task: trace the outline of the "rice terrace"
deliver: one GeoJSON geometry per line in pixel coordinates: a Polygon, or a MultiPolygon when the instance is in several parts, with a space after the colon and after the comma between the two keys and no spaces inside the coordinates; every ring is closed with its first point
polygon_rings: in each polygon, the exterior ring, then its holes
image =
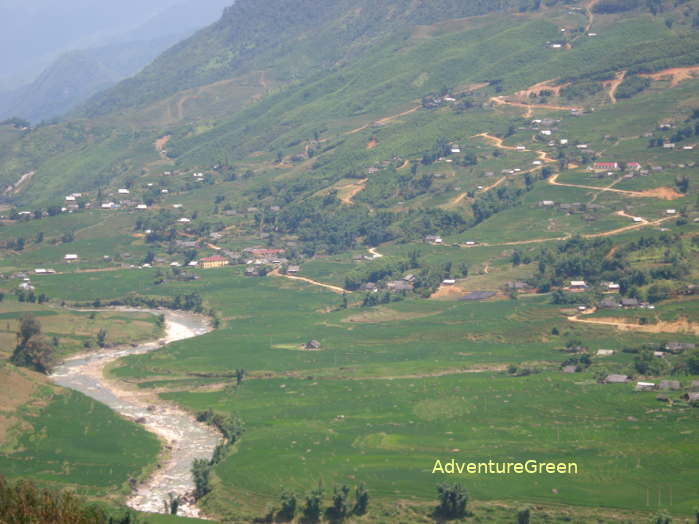
{"type": "Polygon", "coordinates": [[[699,0],[154,0],[93,6],[74,0],[23,6],[13,0],[1,6],[0,27],[7,42],[0,66],[0,524],[187,523],[607,523],[698,524],[699,515],[699,0]]]}

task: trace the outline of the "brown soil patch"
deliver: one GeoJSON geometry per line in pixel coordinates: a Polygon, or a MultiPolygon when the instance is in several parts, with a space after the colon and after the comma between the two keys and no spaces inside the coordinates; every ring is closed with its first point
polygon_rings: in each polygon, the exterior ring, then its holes
{"type": "Polygon", "coordinates": [[[642,195],[647,196],[658,198],[666,200],[673,200],[678,199],[683,197],[683,195],[679,193],[672,188],[668,187],[657,187],[659,188],[650,189],[640,192],[642,195]]]}
{"type": "Polygon", "coordinates": [[[669,77],[671,81],[670,87],[674,87],[683,81],[692,79],[699,75],[699,65],[680,68],[672,68],[649,74],[641,74],[638,76],[657,80],[661,80],[669,77]]]}
{"type": "Polygon", "coordinates": [[[521,99],[525,100],[533,94],[539,96],[542,91],[551,91],[555,96],[559,96],[560,90],[571,84],[569,83],[558,85],[549,85],[554,80],[548,80],[536,84],[525,90],[519,91],[514,95],[521,99]]]}
{"type": "Polygon", "coordinates": [[[615,95],[618,88],[625,78],[626,74],[626,71],[622,71],[617,73],[615,79],[607,83],[609,88],[608,95],[612,104],[616,104],[617,100],[615,95]]]}
{"type": "Polygon", "coordinates": [[[328,289],[336,293],[343,294],[345,293],[350,294],[353,292],[344,289],[338,286],[323,283],[304,277],[295,276],[291,275],[285,275],[280,273],[278,269],[268,273],[268,276],[281,277],[292,280],[302,281],[310,284],[328,289]]]}
{"type": "Polygon", "coordinates": [[[430,299],[454,299],[464,295],[468,292],[456,285],[450,286],[441,285],[430,297],[430,299]]]}
{"type": "Polygon", "coordinates": [[[369,126],[374,125],[382,126],[387,124],[394,120],[412,113],[417,111],[422,106],[417,106],[405,111],[391,116],[385,117],[374,122],[365,125],[347,132],[347,135],[355,134],[368,128],[369,126]]]}
{"type": "Polygon", "coordinates": [[[24,370],[19,370],[6,364],[4,367],[0,368],[0,382],[2,386],[0,389],[0,445],[4,442],[8,431],[17,421],[15,414],[16,410],[30,400],[33,394],[41,376],[24,370]]]}
{"type": "Polygon", "coordinates": [[[354,196],[355,196],[364,189],[367,179],[363,179],[355,183],[345,185],[338,188],[338,193],[339,199],[343,204],[348,205],[352,205],[354,196]]]}
{"type": "Polygon", "coordinates": [[[489,100],[497,105],[508,105],[527,109],[527,115],[530,116],[535,109],[542,109],[556,111],[582,111],[582,108],[573,106],[564,106],[548,104],[527,104],[520,102],[511,101],[507,100],[502,97],[493,97],[489,100]]]}
{"type": "Polygon", "coordinates": [[[170,140],[171,139],[171,135],[167,135],[155,141],[154,148],[160,153],[164,152],[165,147],[170,140]]]}
{"type": "Polygon", "coordinates": [[[385,307],[377,307],[370,310],[345,317],[341,322],[350,323],[365,323],[370,324],[379,323],[400,321],[421,318],[432,316],[440,312],[428,312],[424,313],[412,312],[401,312],[385,307]]]}
{"type": "Polygon", "coordinates": [[[397,169],[405,169],[409,167],[410,166],[410,162],[407,160],[405,160],[403,164],[397,169]]]}
{"type": "Polygon", "coordinates": [[[373,139],[368,142],[366,147],[368,151],[374,148],[378,145],[378,141],[375,139],[373,139]]]}
{"type": "Polygon", "coordinates": [[[588,319],[590,318],[582,319],[577,316],[568,317],[569,321],[574,322],[599,325],[614,327],[621,331],[633,331],[649,333],[664,333],[687,334],[699,335],[699,324],[690,322],[688,318],[684,317],[674,321],[665,321],[659,320],[654,324],[648,324],[642,325],[637,323],[632,319],[602,318],[588,319]]]}

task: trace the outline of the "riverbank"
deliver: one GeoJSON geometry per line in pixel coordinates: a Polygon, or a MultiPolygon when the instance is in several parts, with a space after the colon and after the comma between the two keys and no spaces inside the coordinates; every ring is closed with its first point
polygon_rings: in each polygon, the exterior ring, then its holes
{"type": "Polygon", "coordinates": [[[106,366],[125,356],[142,354],[154,351],[166,344],[199,336],[212,330],[206,317],[187,312],[160,310],[146,310],[126,307],[113,309],[124,312],[143,311],[165,315],[165,337],[130,347],[122,347],[73,356],[55,368],[50,378],[55,384],[76,390],[106,405],[124,417],[141,425],[160,439],[163,444],[162,451],[154,470],[145,481],[137,486],[127,502],[128,506],[139,511],[161,513],[166,511],[165,504],[171,493],[181,499],[178,515],[201,518],[200,510],[195,506],[191,494],[194,488],[191,472],[191,464],[196,459],[210,459],[221,438],[215,430],[198,422],[188,413],[174,405],[165,402],[152,392],[132,389],[121,381],[106,378],[104,374],[106,366]]]}

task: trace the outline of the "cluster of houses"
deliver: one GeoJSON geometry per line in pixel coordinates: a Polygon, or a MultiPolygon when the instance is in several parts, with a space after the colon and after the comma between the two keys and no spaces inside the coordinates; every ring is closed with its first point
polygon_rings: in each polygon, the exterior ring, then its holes
{"type": "MultiPolygon", "coordinates": [[[[682,391],[683,387],[680,381],[676,380],[663,380],[658,383],[645,381],[637,381],[634,387],[635,391],[643,392],[652,391],[682,391]]],[[[699,402],[699,380],[693,380],[686,389],[688,389],[682,397],[685,400],[691,403],[699,402]]],[[[624,374],[609,374],[601,381],[605,384],[624,384],[632,382],[632,378],[624,374]]],[[[658,395],[656,398],[661,401],[667,402],[671,399],[664,395],[658,395]]]]}
{"type": "MultiPolygon", "coordinates": [[[[406,292],[413,291],[416,278],[414,274],[406,274],[405,276],[397,280],[387,281],[383,287],[385,289],[390,292],[406,292]]],[[[378,292],[381,287],[379,284],[372,282],[367,282],[362,285],[360,289],[365,291],[374,292],[378,292]]]]}

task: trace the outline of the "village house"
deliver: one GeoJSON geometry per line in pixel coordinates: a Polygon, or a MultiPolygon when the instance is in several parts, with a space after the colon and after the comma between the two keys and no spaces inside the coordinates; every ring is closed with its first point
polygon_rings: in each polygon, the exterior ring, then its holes
{"type": "Polygon", "coordinates": [[[574,292],[585,291],[587,290],[587,283],[584,281],[571,281],[570,284],[569,290],[574,292]]]}
{"type": "Polygon", "coordinates": [[[429,235],[425,237],[425,242],[431,243],[434,244],[442,244],[443,240],[440,236],[436,235],[429,235]]]}
{"type": "Polygon", "coordinates": [[[118,189],[118,194],[122,195],[126,195],[130,194],[130,190],[125,188],[122,188],[118,189]]]}
{"type": "Polygon", "coordinates": [[[630,377],[626,375],[618,374],[609,374],[603,381],[603,382],[608,384],[619,383],[627,383],[630,381],[630,377]]]}
{"type": "Polygon", "coordinates": [[[555,204],[555,202],[551,200],[541,200],[543,201],[539,201],[538,206],[541,207],[553,207],[555,204]]]}
{"type": "Polygon", "coordinates": [[[311,340],[304,345],[304,349],[316,351],[321,349],[321,344],[319,341],[315,340],[311,340]]]}
{"type": "Polygon", "coordinates": [[[638,381],[634,389],[636,390],[634,391],[651,391],[655,389],[656,388],[656,384],[655,383],[647,382],[642,382],[638,381]]]}
{"type": "Polygon", "coordinates": [[[621,307],[619,301],[616,299],[609,297],[602,299],[598,304],[599,309],[617,309],[621,307]]]}
{"type": "Polygon", "coordinates": [[[70,263],[79,261],[79,257],[78,254],[66,254],[64,257],[64,261],[70,263]]]}
{"type": "Polygon", "coordinates": [[[610,356],[614,355],[615,351],[610,349],[598,349],[596,355],[604,357],[605,356],[610,356]]]}
{"type": "Polygon", "coordinates": [[[535,288],[529,284],[525,282],[521,281],[512,281],[505,284],[505,289],[510,292],[514,291],[521,292],[530,292],[535,290],[535,288]]]}
{"type": "Polygon", "coordinates": [[[201,267],[204,269],[217,268],[225,266],[229,263],[228,259],[218,255],[204,258],[200,260],[201,267]]]}
{"type": "Polygon", "coordinates": [[[593,170],[598,171],[612,171],[619,170],[619,164],[616,162],[595,162],[592,167],[593,170]]]}
{"type": "Polygon", "coordinates": [[[390,281],[386,283],[386,288],[390,291],[394,292],[411,291],[413,290],[413,283],[403,280],[397,280],[395,281],[390,281]]]}
{"type": "Polygon", "coordinates": [[[674,354],[678,354],[684,351],[689,350],[695,349],[696,345],[693,343],[671,342],[665,343],[664,349],[669,352],[674,354]]]}
{"type": "Polygon", "coordinates": [[[453,286],[456,284],[456,280],[454,279],[445,279],[442,281],[442,285],[445,286],[453,286]]]}
{"type": "Polygon", "coordinates": [[[659,385],[659,389],[665,391],[677,391],[681,389],[681,385],[679,381],[675,380],[662,380],[659,385]]]}
{"type": "Polygon", "coordinates": [[[287,272],[289,274],[295,274],[299,273],[301,269],[299,265],[290,265],[289,267],[288,265],[287,272]]]}
{"type": "Polygon", "coordinates": [[[632,308],[636,308],[640,306],[640,302],[638,299],[632,298],[622,298],[621,303],[622,307],[627,309],[632,308]]]}
{"type": "Polygon", "coordinates": [[[682,397],[687,401],[691,403],[698,402],[699,402],[699,392],[688,392],[682,397]]]}

